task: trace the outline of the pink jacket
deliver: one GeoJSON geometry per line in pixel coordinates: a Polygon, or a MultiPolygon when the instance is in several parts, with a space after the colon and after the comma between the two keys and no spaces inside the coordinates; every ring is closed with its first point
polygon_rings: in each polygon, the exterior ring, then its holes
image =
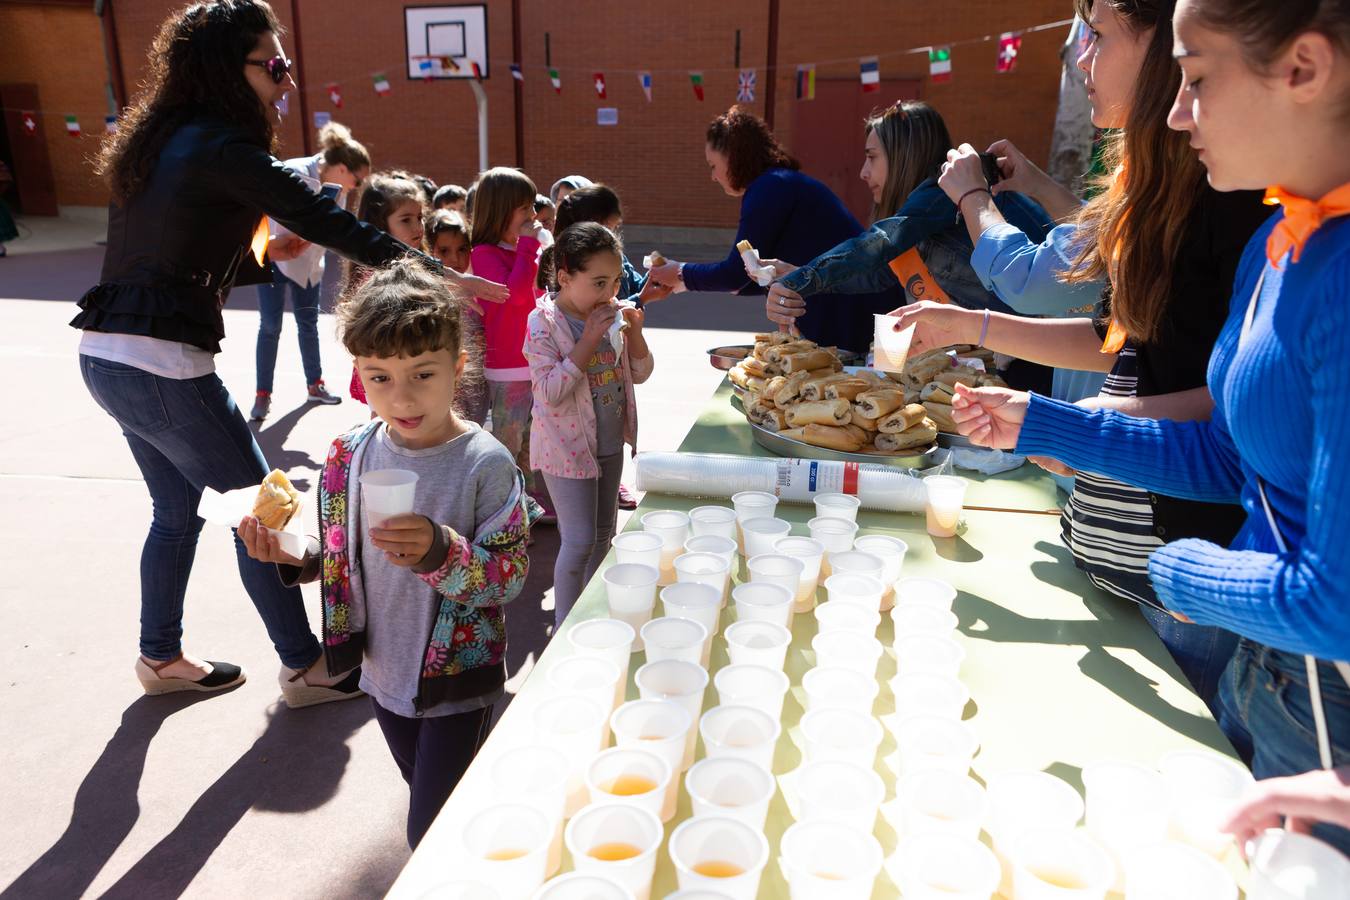
{"type": "Polygon", "coordinates": [[[509,286],[510,298],[503,303],[482,300],[485,353],[483,363],[490,381],[524,381],[528,377],[526,360],[520,353],[526,330],[526,319],[535,308],[538,292],[535,286],[540,245],[533,237],[521,236],[514,250],[494,245],[478,245],[471,250],[471,267],[474,275],[509,286]]]}
{"type": "MultiPolygon", "coordinates": [[[[580,479],[600,477],[596,454],[596,420],[592,396],[587,377],[568,357],[576,346],[570,327],[550,294],[540,301],[539,307],[529,316],[523,354],[529,362],[534,402],[530,441],[530,462],[532,467],[554,476],[580,479]]],[[[634,385],[646,381],[654,369],[654,360],[650,354],[644,359],[631,361],[626,342],[620,358],[620,373],[623,380],[626,402],[623,430],[624,441],[636,450],[637,412],[634,385]]]]}

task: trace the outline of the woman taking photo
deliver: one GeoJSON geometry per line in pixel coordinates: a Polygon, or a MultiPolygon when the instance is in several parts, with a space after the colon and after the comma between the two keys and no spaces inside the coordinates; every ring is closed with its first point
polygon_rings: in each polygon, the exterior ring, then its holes
{"type": "MultiPolygon", "coordinates": [[[[747,241],[763,256],[792,264],[802,264],[827,249],[862,232],[861,226],[826,185],[800,172],[800,164],[780,145],[763,120],[735,107],[713,120],[706,133],[705,156],[712,178],[728,196],[741,198],[741,210],[736,242],[747,241]]],[[[898,292],[885,289],[848,295],[821,293],[805,306],[796,324],[804,336],[819,343],[865,353],[873,333],[872,316],[892,309],[900,299],[898,292]]],[[[682,284],[687,290],[759,293],[763,290],[749,281],[740,252],[733,246],[725,259],[715,263],[669,262],[651,269],[651,279],[672,288],[682,284]]]]}
{"type": "MultiPolygon", "coordinates": [[[[141,637],[136,673],[147,693],[222,690],[243,682],[241,668],[184,654],[181,644],[184,598],[201,526],[196,507],[205,486],[222,492],[259,484],[269,469],[243,417],[213,367],[225,329],[221,311],[233,285],[270,282],[273,272],[263,261],[268,216],[297,236],[286,251],[272,244],[272,261],[294,255],[311,241],[368,265],[381,265],[409,253],[409,248],[359,220],[315,192],[271,154],[278,117],[275,105],[294,87],[272,9],[262,0],[213,0],[187,6],[165,20],[150,50],[148,84],[104,146],[98,168],[112,190],[107,249],[100,282],[83,296],[72,326],[83,330],[79,362],[88,391],[123,431],[153,500],[153,518],[141,557],[141,637]]],[[[282,587],[272,567],[252,560],[236,536],[239,574],[283,665],[279,679],[287,704],[298,706],[356,697],[360,673],[326,673],[312,668],[321,658],[320,645],[310,630],[299,590],[282,587]]]]}

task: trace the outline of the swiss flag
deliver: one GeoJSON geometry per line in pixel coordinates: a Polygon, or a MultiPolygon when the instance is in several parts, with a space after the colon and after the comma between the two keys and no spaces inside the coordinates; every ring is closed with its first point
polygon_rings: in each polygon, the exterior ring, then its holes
{"type": "Polygon", "coordinates": [[[607,99],[606,83],[605,78],[603,73],[597,72],[593,75],[594,86],[597,94],[600,99],[607,99]]]}
{"type": "Polygon", "coordinates": [[[38,125],[36,115],[33,111],[23,110],[21,114],[22,123],[26,133],[31,136],[36,134],[38,125]]]}

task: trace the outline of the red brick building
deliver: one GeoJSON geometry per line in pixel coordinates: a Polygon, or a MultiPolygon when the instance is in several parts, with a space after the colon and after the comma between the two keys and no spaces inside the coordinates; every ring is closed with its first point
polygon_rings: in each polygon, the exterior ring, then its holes
{"type": "MultiPolygon", "coordinates": [[[[563,174],[578,173],[609,183],[621,193],[628,222],[668,226],[733,227],[738,207],[709,180],[701,148],[706,123],[736,100],[738,68],[756,70],[754,111],[769,118],[783,141],[861,213],[866,203],[853,188],[862,154],[861,117],[872,107],[904,97],[924,98],[942,110],[955,140],[982,145],[1008,136],[1038,161],[1047,158],[1057,97],[1060,52],[1067,25],[1025,33],[1015,72],[996,73],[997,34],[1065,20],[1072,15],[1066,0],[753,0],[685,0],[679,5],[643,0],[487,0],[489,147],[491,164],[522,165],[542,189],[563,174]],[[933,84],[926,53],[904,50],[952,44],[952,80],[933,84]],[[817,99],[797,101],[794,88],[798,64],[816,64],[817,99]],[[882,91],[860,92],[859,57],[878,56],[882,91]],[[617,109],[618,125],[597,126],[598,107],[617,109]],[[696,100],[689,71],[703,72],[705,100],[696,100]],[[595,72],[604,73],[608,98],[600,101],[591,83],[595,72]],[[653,100],[646,101],[637,73],[652,73],[653,100]],[[549,64],[561,74],[561,94],[549,86],[549,64]],[[514,81],[507,66],[518,59],[524,83],[514,81]]],[[[370,148],[379,168],[396,166],[467,185],[477,170],[476,108],[470,86],[462,81],[408,79],[403,4],[368,0],[275,0],[274,9],[289,32],[282,43],[296,60],[303,97],[292,96],[282,138],[284,156],[305,153],[315,112],[330,112],[370,148]],[[385,72],[393,89],[381,98],[372,87],[372,72],[385,72]],[[340,84],[344,107],[335,110],[325,85],[340,84]]],[[[11,97],[14,85],[33,85],[57,199],[61,204],[99,204],[107,199],[88,167],[108,111],[108,84],[122,102],[140,81],[149,41],[171,5],[160,0],[104,0],[100,19],[88,0],[0,0],[0,97],[11,97]],[[68,138],[63,117],[77,114],[83,135],[68,138]]],[[[12,160],[18,115],[7,98],[1,157],[12,160]]]]}

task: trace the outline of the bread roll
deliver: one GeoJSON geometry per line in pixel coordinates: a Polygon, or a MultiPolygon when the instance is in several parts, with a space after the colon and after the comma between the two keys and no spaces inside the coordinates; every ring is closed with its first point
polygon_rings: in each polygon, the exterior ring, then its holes
{"type": "Polygon", "coordinates": [[[822,400],[814,401],[800,402],[786,409],[787,420],[790,425],[803,426],[808,424],[841,425],[850,422],[852,415],[852,405],[846,400],[822,400]]]}
{"type": "Polygon", "coordinates": [[[787,427],[786,416],[783,410],[776,408],[766,408],[757,423],[768,430],[777,432],[783,430],[787,427]]]}
{"type": "Polygon", "coordinates": [[[944,384],[938,382],[934,382],[926,385],[921,394],[921,401],[925,403],[931,402],[945,404],[950,406],[954,395],[953,390],[944,384]]]}
{"type": "Polygon", "coordinates": [[[931,381],[940,373],[952,368],[952,360],[945,349],[937,349],[921,354],[907,362],[904,372],[925,383],[931,381]]]}
{"type": "Polygon", "coordinates": [[[752,356],[743,360],[740,365],[749,374],[756,377],[765,377],[767,374],[767,367],[765,362],[752,356]]]}
{"type": "Polygon", "coordinates": [[[926,415],[925,406],[918,404],[909,404],[881,418],[877,429],[885,433],[896,434],[903,432],[922,422],[926,415]]]}
{"type": "Polygon", "coordinates": [[[860,394],[872,387],[870,383],[860,378],[852,377],[847,379],[836,381],[825,386],[825,399],[844,399],[852,401],[860,394]]]}
{"type": "Polygon", "coordinates": [[[779,361],[786,374],[801,370],[807,370],[837,365],[839,360],[826,350],[817,349],[804,352],[779,356],[779,361]]]}
{"type": "Polygon", "coordinates": [[[812,423],[804,426],[800,429],[800,437],[796,438],[812,445],[844,452],[858,452],[864,445],[866,441],[861,440],[852,432],[845,428],[812,423]]]}
{"type": "Polygon", "coordinates": [[[764,356],[768,362],[780,362],[783,356],[788,355],[813,351],[820,349],[814,342],[807,340],[792,340],[787,342],[771,345],[764,356]]]}
{"type": "Polygon", "coordinates": [[[870,432],[874,432],[878,430],[878,419],[866,416],[858,405],[854,404],[852,411],[851,423],[860,427],[870,432]]]}
{"type": "Polygon", "coordinates": [[[272,530],[281,530],[300,509],[300,496],[284,473],[277,468],[269,473],[261,484],[251,513],[261,524],[272,530]]]}
{"type": "Polygon", "coordinates": [[[878,433],[873,444],[877,450],[884,452],[893,452],[927,447],[933,444],[939,431],[931,419],[926,418],[918,424],[902,432],[896,433],[878,433]]]}
{"type": "Polygon", "coordinates": [[[746,398],[745,409],[746,416],[753,421],[757,421],[768,411],[777,408],[761,394],[746,398]]]}
{"type": "Polygon", "coordinates": [[[803,400],[812,401],[826,399],[824,393],[826,387],[834,382],[846,380],[850,377],[842,373],[831,373],[826,375],[808,379],[802,386],[799,397],[803,400]]]}
{"type": "Polygon", "coordinates": [[[752,244],[747,240],[739,240],[736,245],[737,252],[745,252],[753,249],[752,244]]]}
{"type": "Polygon", "coordinates": [[[763,395],[765,401],[774,405],[778,405],[777,397],[779,392],[786,382],[785,376],[775,376],[767,382],[763,395]]]}
{"type": "Polygon", "coordinates": [[[959,430],[952,416],[952,406],[940,403],[927,402],[923,405],[929,417],[935,424],[940,432],[950,434],[959,434],[959,430]]]}
{"type": "Polygon", "coordinates": [[[728,372],[728,377],[732,384],[738,388],[745,389],[750,377],[742,365],[738,365],[731,368],[728,372]]]}
{"type": "Polygon", "coordinates": [[[905,404],[905,392],[901,389],[875,389],[858,394],[854,399],[863,414],[874,419],[882,418],[905,404]]]}
{"type": "Polygon", "coordinates": [[[997,387],[1006,388],[1009,386],[1004,379],[996,374],[986,374],[979,377],[977,386],[982,387],[997,387]]]}
{"type": "Polygon", "coordinates": [[[793,340],[789,333],[781,331],[775,331],[764,333],[755,333],[754,340],[757,344],[762,343],[772,345],[787,343],[793,340]]]}
{"type": "Polygon", "coordinates": [[[866,446],[872,439],[873,432],[862,427],[850,421],[841,426],[858,440],[861,446],[866,446]]]}
{"type": "Polygon", "coordinates": [[[935,377],[934,381],[953,389],[958,383],[973,387],[977,385],[981,374],[972,369],[964,367],[959,367],[940,373],[935,377]]]}

